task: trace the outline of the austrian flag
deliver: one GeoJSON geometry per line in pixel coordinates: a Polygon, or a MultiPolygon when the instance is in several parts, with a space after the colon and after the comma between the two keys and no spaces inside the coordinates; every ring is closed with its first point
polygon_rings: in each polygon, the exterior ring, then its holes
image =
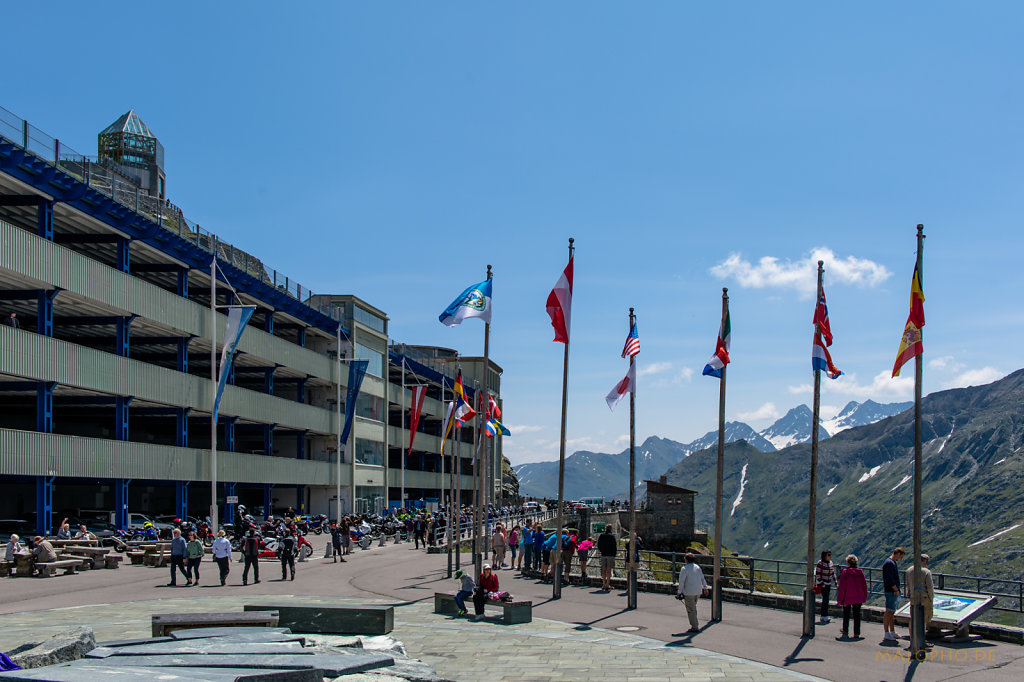
{"type": "Polygon", "coordinates": [[[571,257],[566,267],[547,299],[546,308],[551,319],[551,323],[555,331],[554,342],[568,343],[569,337],[571,314],[571,305],[573,285],[573,261],[571,257]]]}
{"type": "Polygon", "coordinates": [[[628,393],[635,393],[636,387],[636,376],[635,363],[632,363],[626,375],[609,393],[606,397],[606,401],[611,411],[613,411],[622,398],[628,393]]]}

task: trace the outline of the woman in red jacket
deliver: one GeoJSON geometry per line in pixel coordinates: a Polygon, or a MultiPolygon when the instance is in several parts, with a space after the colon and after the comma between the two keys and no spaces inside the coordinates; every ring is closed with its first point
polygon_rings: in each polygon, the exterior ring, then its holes
{"type": "Polygon", "coordinates": [[[846,557],[847,568],[843,569],[839,578],[837,597],[837,604],[843,605],[843,615],[842,638],[848,637],[850,616],[852,611],[854,623],[854,638],[860,638],[861,615],[861,605],[867,600],[868,592],[866,580],[863,571],[858,568],[858,558],[851,554],[846,557]]]}
{"type": "Polygon", "coordinates": [[[481,620],[484,616],[485,601],[489,598],[490,594],[499,591],[499,584],[497,576],[493,573],[491,564],[483,564],[482,568],[482,572],[479,578],[478,583],[473,595],[473,599],[475,615],[473,620],[481,620]]]}

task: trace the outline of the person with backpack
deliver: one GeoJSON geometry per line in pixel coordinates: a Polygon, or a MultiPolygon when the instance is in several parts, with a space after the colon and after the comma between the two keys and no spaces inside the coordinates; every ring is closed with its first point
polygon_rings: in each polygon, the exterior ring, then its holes
{"type": "Polygon", "coordinates": [[[290,569],[291,580],[295,580],[295,558],[298,547],[297,540],[289,529],[278,545],[277,553],[281,563],[282,576],[282,580],[287,580],[286,569],[290,569]]]}
{"type": "Polygon", "coordinates": [[[258,559],[260,552],[260,540],[256,537],[254,529],[250,528],[243,542],[242,553],[244,561],[243,578],[243,586],[248,584],[248,575],[250,567],[253,569],[254,579],[254,584],[259,584],[259,568],[258,559]]]}

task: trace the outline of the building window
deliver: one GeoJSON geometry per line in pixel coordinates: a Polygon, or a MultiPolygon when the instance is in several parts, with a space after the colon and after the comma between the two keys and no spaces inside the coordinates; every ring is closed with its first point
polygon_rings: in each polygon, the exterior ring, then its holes
{"type": "Polygon", "coordinates": [[[384,320],[369,312],[364,310],[357,306],[353,306],[353,316],[354,320],[381,333],[385,332],[384,320]]]}
{"type": "Polygon", "coordinates": [[[383,443],[375,441],[371,441],[357,438],[355,441],[355,461],[361,464],[376,465],[378,466],[383,465],[383,443]]]}
{"type": "Polygon", "coordinates": [[[356,498],[354,508],[356,514],[378,514],[382,512],[384,507],[384,491],[382,487],[376,486],[356,486],[356,498]]]}
{"type": "Polygon", "coordinates": [[[356,407],[356,415],[365,418],[377,421],[383,421],[383,399],[360,391],[360,393],[357,398],[356,407]]]}
{"type": "Polygon", "coordinates": [[[367,373],[379,377],[383,377],[383,354],[359,343],[355,343],[355,358],[368,360],[367,373]]]}

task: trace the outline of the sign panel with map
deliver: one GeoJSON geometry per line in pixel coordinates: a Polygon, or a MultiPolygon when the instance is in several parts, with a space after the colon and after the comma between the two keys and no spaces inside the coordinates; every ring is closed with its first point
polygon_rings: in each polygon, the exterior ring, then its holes
{"type": "MultiPolygon", "coordinates": [[[[971,621],[995,604],[996,597],[987,595],[936,589],[934,593],[932,622],[946,623],[958,626],[971,621]]],[[[909,619],[911,605],[909,599],[896,613],[896,617],[909,619]]]]}

